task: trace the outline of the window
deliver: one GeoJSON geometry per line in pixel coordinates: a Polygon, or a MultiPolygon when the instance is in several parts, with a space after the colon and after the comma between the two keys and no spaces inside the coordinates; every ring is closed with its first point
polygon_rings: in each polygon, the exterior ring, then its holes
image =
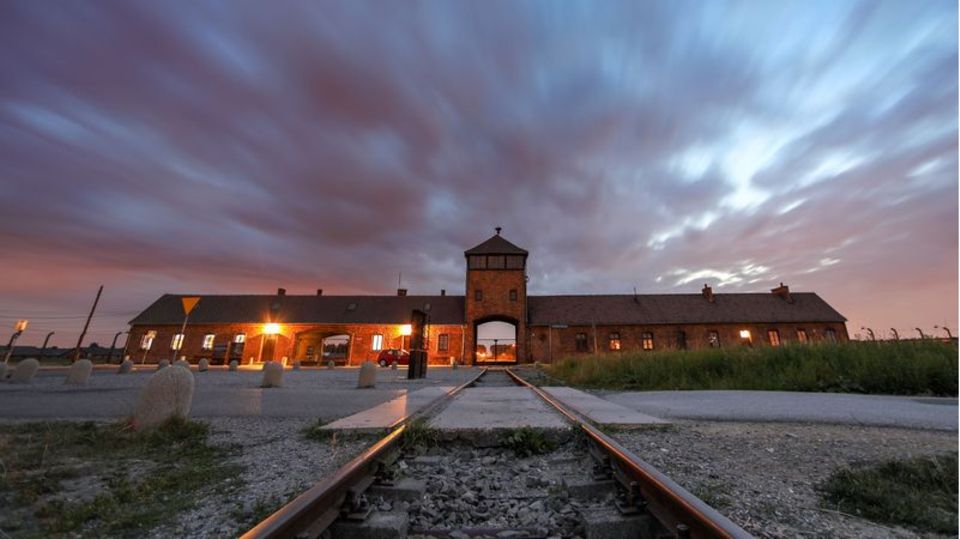
{"type": "Polygon", "coordinates": [[[202,348],[204,350],[212,350],[214,346],[215,334],[206,334],[203,341],[202,348]]]}
{"type": "Polygon", "coordinates": [[[152,330],[146,332],[141,339],[140,346],[141,350],[150,350],[158,332],[152,330]]]}
{"type": "Polygon", "coordinates": [[[642,339],[641,341],[643,350],[649,351],[654,349],[654,337],[652,332],[643,332],[642,335],[642,339]]]}
{"type": "Polygon", "coordinates": [[[719,331],[708,331],[708,343],[709,347],[714,348],[719,348],[720,344],[719,331]]]}
{"type": "Polygon", "coordinates": [[[444,333],[445,334],[439,334],[438,337],[437,346],[438,352],[444,352],[448,351],[449,345],[449,335],[444,333]]]}
{"type": "Polygon", "coordinates": [[[510,255],[506,257],[506,269],[523,269],[524,265],[524,259],[522,255],[510,255]]]}
{"type": "Polygon", "coordinates": [[[780,346],[781,342],[779,332],[777,329],[771,329],[767,331],[768,340],[771,346],[775,347],[780,346]]]}
{"type": "Polygon", "coordinates": [[[825,336],[827,341],[831,342],[835,342],[837,341],[837,337],[836,330],[832,328],[827,328],[825,331],[825,336]]]}
{"type": "Polygon", "coordinates": [[[677,335],[677,347],[679,350],[683,350],[687,349],[687,339],[686,332],[682,330],[678,330],[677,335]]]}
{"type": "Polygon", "coordinates": [[[806,330],[802,328],[798,328],[796,331],[796,337],[798,342],[801,343],[806,343],[808,340],[806,330]]]}
{"type": "Polygon", "coordinates": [[[505,269],[505,256],[501,255],[489,255],[487,261],[487,269],[505,269]]]}
{"type": "Polygon", "coordinates": [[[576,333],[575,338],[575,347],[576,351],[581,352],[585,352],[589,350],[588,346],[587,337],[586,333],[576,333]]]}
{"type": "Polygon", "coordinates": [[[245,334],[241,333],[235,335],[233,343],[237,344],[241,344],[245,343],[245,334]]]}
{"type": "Polygon", "coordinates": [[[180,350],[182,347],[184,338],[184,334],[178,333],[173,336],[171,343],[171,350],[180,350]]]}
{"type": "Polygon", "coordinates": [[[613,332],[609,334],[608,347],[609,351],[617,351],[621,350],[621,338],[619,332],[613,332]]]}
{"type": "Polygon", "coordinates": [[[518,299],[518,293],[517,289],[510,289],[509,292],[509,300],[512,301],[517,301],[518,299]]]}
{"type": "Polygon", "coordinates": [[[482,301],[483,297],[483,292],[481,289],[477,289],[474,294],[475,298],[475,301],[482,301]]]}
{"type": "Polygon", "coordinates": [[[383,349],[383,334],[374,334],[372,337],[372,343],[371,347],[373,351],[379,351],[383,349]]]}
{"type": "Polygon", "coordinates": [[[487,261],[486,256],[477,255],[469,256],[468,263],[470,269],[486,269],[487,265],[486,263],[487,261]]]}
{"type": "Polygon", "coordinates": [[[752,336],[750,330],[744,329],[739,331],[739,336],[741,340],[741,344],[746,345],[752,345],[752,336]]]}

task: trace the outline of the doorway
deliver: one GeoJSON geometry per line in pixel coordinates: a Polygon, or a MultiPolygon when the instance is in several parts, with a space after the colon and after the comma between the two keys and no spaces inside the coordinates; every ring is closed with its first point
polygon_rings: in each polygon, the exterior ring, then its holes
{"type": "Polygon", "coordinates": [[[503,320],[492,320],[477,324],[475,333],[476,337],[475,350],[477,363],[515,363],[517,359],[517,324],[503,320]]]}

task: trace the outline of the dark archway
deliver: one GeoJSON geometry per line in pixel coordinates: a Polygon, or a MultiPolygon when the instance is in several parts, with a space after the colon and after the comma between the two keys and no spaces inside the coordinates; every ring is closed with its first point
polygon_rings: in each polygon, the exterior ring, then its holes
{"type": "Polygon", "coordinates": [[[337,364],[348,364],[350,359],[351,342],[352,336],[341,331],[308,331],[297,334],[294,357],[303,363],[314,364],[325,364],[332,360],[337,364]]]}
{"type": "Polygon", "coordinates": [[[491,316],[474,321],[474,348],[477,363],[515,363],[517,359],[517,334],[518,320],[504,316],[491,316]]]}

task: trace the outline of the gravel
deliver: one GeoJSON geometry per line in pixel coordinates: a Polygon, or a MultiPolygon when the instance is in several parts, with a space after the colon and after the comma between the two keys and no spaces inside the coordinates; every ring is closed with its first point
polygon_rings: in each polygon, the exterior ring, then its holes
{"type": "Polygon", "coordinates": [[[244,466],[242,473],[227,485],[219,485],[206,496],[202,505],[182,515],[177,522],[154,529],[149,537],[223,537],[239,535],[321,479],[329,475],[372,443],[373,439],[333,439],[324,443],[305,439],[300,430],[314,422],[301,419],[251,418],[213,418],[207,421],[211,426],[210,444],[229,448],[228,457],[231,462],[244,466]]]}
{"type": "Polygon", "coordinates": [[[957,451],[957,432],[950,432],[868,427],[777,423],[721,423],[681,423],[669,427],[619,432],[615,436],[629,449],[751,533],[763,537],[917,537],[917,533],[900,528],[891,528],[821,507],[817,486],[839,467],[896,458],[906,458],[957,451]]]}
{"type": "Polygon", "coordinates": [[[456,536],[454,530],[470,530],[472,536],[483,530],[493,537],[583,537],[580,511],[612,507],[614,493],[612,489],[607,497],[586,501],[570,498],[562,487],[564,478],[588,479],[583,464],[589,457],[571,442],[547,454],[520,458],[513,451],[502,448],[477,449],[468,445],[452,443],[428,450],[427,454],[419,456],[407,455],[397,464],[404,474],[426,481],[426,491],[421,501],[411,503],[401,502],[394,508],[382,499],[373,500],[380,510],[394,509],[408,512],[410,517],[410,537],[456,536]]]}

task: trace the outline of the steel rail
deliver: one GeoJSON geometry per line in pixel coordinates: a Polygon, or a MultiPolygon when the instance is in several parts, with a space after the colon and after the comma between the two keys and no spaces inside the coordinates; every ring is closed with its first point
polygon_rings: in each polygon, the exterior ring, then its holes
{"type": "Polygon", "coordinates": [[[484,368],[476,376],[445,394],[415,413],[402,418],[389,427],[391,432],[339,469],[331,476],[320,481],[242,535],[241,539],[268,539],[293,537],[311,538],[318,537],[341,513],[341,509],[348,500],[361,494],[372,482],[372,477],[381,470],[381,461],[398,448],[402,436],[411,420],[432,410],[451,399],[458,393],[476,382],[488,370],[484,368]]]}
{"type": "Polygon", "coordinates": [[[611,465],[625,475],[646,505],[646,509],[668,530],[680,537],[698,538],[728,538],[745,539],[753,536],[675,482],[648,463],[644,461],[625,448],[618,442],[595,427],[585,418],[538,387],[531,384],[510,369],[505,370],[518,384],[528,388],[576,425],[604,452],[610,457],[611,465]]]}

